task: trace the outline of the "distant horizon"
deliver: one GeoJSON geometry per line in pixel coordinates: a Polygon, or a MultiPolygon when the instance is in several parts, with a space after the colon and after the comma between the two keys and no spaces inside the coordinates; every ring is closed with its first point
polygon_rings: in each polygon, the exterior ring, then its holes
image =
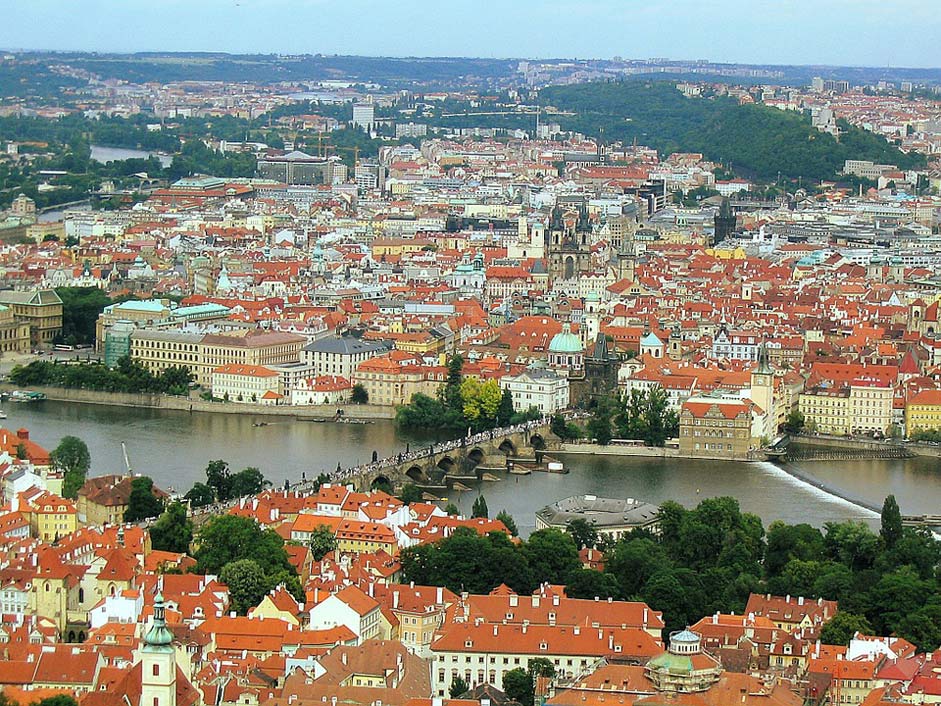
{"type": "Polygon", "coordinates": [[[426,0],[401,0],[393,5],[365,0],[348,0],[342,4],[322,0],[84,0],[78,4],[55,0],[7,0],[0,32],[0,46],[20,47],[19,51],[95,52],[109,54],[156,53],[202,53],[366,56],[390,58],[429,58],[540,59],[565,57],[607,59],[617,56],[666,57],[679,53],[717,63],[745,65],[931,69],[941,68],[941,17],[935,0],[831,0],[828,4],[809,0],[751,0],[745,9],[739,0],[674,0],[656,5],[640,0],[458,0],[442,3],[426,0]]]}
{"type": "Polygon", "coordinates": [[[87,54],[103,56],[129,56],[164,55],[195,56],[199,55],[271,57],[323,57],[406,60],[472,60],[505,61],[562,62],[570,61],[639,62],[704,62],[709,65],[720,66],[745,66],[778,68],[865,69],[875,70],[882,69],[922,71],[941,71],[941,64],[934,66],[816,63],[779,63],[713,60],[706,57],[621,57],[529,56],[494,56],[454,55],[383,54],[319,52],[228,51],[224,50],[157,50],[121,51],[78,49],[13,47],[0,45],[0,52],[19,54],[87,54]]]}

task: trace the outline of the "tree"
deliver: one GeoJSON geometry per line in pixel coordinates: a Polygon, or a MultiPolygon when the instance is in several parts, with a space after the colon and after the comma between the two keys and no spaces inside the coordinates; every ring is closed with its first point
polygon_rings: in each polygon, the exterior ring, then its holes
{"type": "Polygon", "coordinates": [[[512,395],[509,389],[504,389],[501,398],[497,413],[497,417],[496,421],[498,427],[506,427],[510,422],[514,415],[514,409],[512,395]]]}
{"type": "Polygon", "coordinates": [[[795,408],[787,416],[783,428],[786,431],[792,433],[800,433],[804,429],[806,421],[804,414],[795,408]]]}
{"type": "Polygon", "coordinates": [[[598,445],[607,445],[613,437],[612,432],[612,420],[609,400],[604,399],[599,401],[593,412],[586,426],[586,431],[589,437],[595,441],[598,445]]]}
{"type": "Polygon", "coordinates": [[[209,462],[206,469],[207,485],[212,489],[216,500],[222,502],[230,498],[230,470],[227,462],[220,459],[209,462]]]}
{"type": "Polygon", "coordinates": [[[288,560],[288,555],[284,548],[284,541],[274,530],[261,528],[253,519],[232,515],[219,515],[211,518],[200,530],[198,534],[197,548],[193,555],[197,562],[199,572],[219,575],[225,565],[241,559],[253,559],[268,576],[274,576],[284,572],[293,577],[297,573],[288,560]]]}
{"type": "Polygon", "coordinates": [[[486,500],[483,495],[479,495],[474,501],[472,508],[471,518],[489,518],[489,510],[487,506],[486,500]]]}
{"type": "Polygon", "coordinates": [[[485,382],[473,377],[468,377],[461,382],[460,389],[463,416],[471,427],[476,430],[491,428],[496,425],[498,409],[501,403],[502,397],[498,382],[492,379],[485,382]]]}
{"type": "Polygon", "coordinates": [[[576,518],[567,523],[566,530],[573,539],[579,549],[588,548],[594,548],[598,542],[598,533],[594,526],[586,520],[582,518],[576,518]]]}
{"type": "Polygon", "coordinates": [[[258,494],[270,483],[266,481],[263,475],[257,467],[248,467],[230,477],[227,484],[228,492],[228,499],[237,498],[258,494]]]}
{"type": "Polygon", "coordinates": [[[872,628],[864,616],[844,611],[838,611],[823,627],[820,634],[820,639],[823,644],[832,645],[848,645],[850,641],[857,632],[865,634],[872,634],[872,628]]]}
{"type": "Polygon", "coordinates": [[[581,567],[576,544],[569,534],[554,528],[548,528],[535,531],[523,547],[523,553],[537,583],[565,584],[570,574],[581,567]]]}
{"type": "Polygon", "coordinates": [[[250,559],[242,559],[227,564],[223,568],[220,575],[220,580],[229,588],[230,608],[240,615],[246,614],[248,610],[257,606],[270,589],[269,581],[261,567],[254,561],[250,559]]]}
{"type": "Polygon", "coordinates": [[[369,400],[368,392],[364,386],[360,383],[358,383],[353,386],[351,394],[351,401],[355,404],[367,404],[369,400]]]}
{"type": "Polygon", "coordinates": [[[503,676],[503,690],[508,697],[524,706],[533,706],[534,692],[534,687],[531,675],[525,670],[521,668],[516,668],[507,672],[503,676]]]}
{"type": "Polygon", "coordinates": [[[75,499],[79,490],[84,483],[89,469],[91,460],[88,448],[84,441],[74,436],[65,436],[60,441],[57,447],[51,452],[50,456],[53,466],[64,474],[63,481],[63,498],[75,499]]]}
{"type": "Polygon", "coordinates": [[[503,523],[504,525],[514,537],[518,535],[518,529],[514,519],[506,509],[500,511],[496,517],[496,519],[503,523]]]}
{"type": "MultiPolygon", "coordinates": [[[[60,694],[44,698],[35,703],[33,706],[78,706],[76,700],[72,697],[65,694],[60,694]]],[[[11,700],[8,704],[15,704],[11,700]]]]}
{"type": "Polygon", "coordinates": [[[449,698],[456,699],[469,691],[468,685],[464,679],[458,675],[453,678],[449,691],[449,698]]]}
{"type": "Polygon", "coordinates": [[[185,506],[179,502],[172,502],[149,530],[154,550],[176,553],[187,553],[193,537],[193,523],[188,519],[185,506]]]}
{"type": "Polygon", "coordinates": [[[159,516],[163,510],[163,504],[153,493],[153,481],[148,477],[142,476],[133,479],[127,509],[124,514],[124,522],[136,522],[146,519],[159,516]]]}
{"type": "Polygon", "coordinates": [[[311,553],[315,561],[320,561],[328,554],[336,550],[337,544],[336,538],[334,533],[328,525],[320,525],[312,532],[308,543],[311,553]]]}
{"type": "Polygon", "coordinates": [[[213,489],[204,483],[196,482],[191,489],[185,494],[184,498],[189,501],[192,507],[201,507],[213,504],[215,501],[215,493],[213,489]]]}
{"type": "Polygon", "coordinates": [[[901,513],[897,502],[895,496],[890,494],[885,499],[881,514],[881,528],[880,535],[887,549],[893,549],[902,536],[903,528],[901,513]]]}
{"type": "Polygon", "coordinates": [[[603,572],[584,568],[580,568],[570,573],[566,586],[566,594],[570,597],[590,600],[596,597],[603,598],[619,598],[621,594],[619,583],[614,576],[603,572]]]}
{"type": "Polygon", "coordinates": [[[422,502],[423,497],[420,488],[412,483],[405,483],[402,488],[399,498],[404,504],[409,505],[418,502],[422,502]]]}
{"type": "Polygon", "coordinates": [[[453,503],[449,502],[444,509],[445,513],[449,516],[456,516],[460,514],[459,508],[453,503]]]}

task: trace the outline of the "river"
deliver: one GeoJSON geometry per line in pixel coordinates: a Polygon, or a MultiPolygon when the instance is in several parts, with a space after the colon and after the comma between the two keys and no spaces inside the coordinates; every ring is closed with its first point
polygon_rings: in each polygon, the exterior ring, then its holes
{"type": "MultiPolygon", "coordinates": [[[[275,485],[327,470],[368,461],[375,450],[381,458],[403,449],[407,443],[427,444],[396,429],[391,420],[358,425],[270,419],[265,427],[253,427],[253,416],[97,406],[47,401],[34,404],[5,404],[7,429],[29,428],[32,439],[51,449],[68,433],[86,441],[92,454],[92,475],[123,472],[122,441],[126,443],[133,470],[151,476],[159,486],[184,491],[203,476],[208,460],[225,459],[235,470],[256,465],[275,485]]],[[[502,480],[472,484],[472,490],[447,494],[467,514],[478,491],[485,495],[492,516],[504,508],[514,516],[523,536],[532,531],[535,511],[553,501],[575,494],[639,498],[656,504],[670,498],[690,507],[705,497],[728,495],[736,497],[744,510],[759,515],[766,525],[776,519],[820,525],[828,521],[851,519],[875,522],[876,514],[801,482],[774,464],[635,457],[565,455],[566,474],[498,475],[502,480]]],[[[941,504],[941,459],[920,457],[911,459],[840,462],[803,462],[795,468],[850,496],[879,506],[887,493],[895,493],[904,514],[937,513],[941,504]]]]}
{"type": "Polygon", "coordinates": [[[146,159],[152,156],[158,159],[162,167],[168,167],[172,161],[172,156],[156,152],[135,149],[103,146],[97,145],[90,145],[91,159],[100,163],[107,163],[113,161],[120,161],[130,159],[146,159]]]}

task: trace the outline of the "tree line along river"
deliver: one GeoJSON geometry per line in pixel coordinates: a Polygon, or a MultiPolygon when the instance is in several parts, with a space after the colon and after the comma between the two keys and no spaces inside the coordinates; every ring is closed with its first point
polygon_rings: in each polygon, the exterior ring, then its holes
{"type": "MultiPolygon", "coordinates": [[[[224,459],[236,470],[255,465],[276,486],[336,468],[368,463],[374,451],[381,458],[403,450],[407,444],[429,444],[428,438],[397,429],[392,420],[361,424],[316,423],[289,419],[266,419],[267,426],[255,427],[253,415],[200,413],[44,401],[32,404],[4,404],[9,418],[1,423],[9,429],[28,428],[32,439],[51,450],[65,434],[81,437],[91,450],[93,475],[124,472],[121,442],[126,442],[132,470],[152,477],[159,486],[183,492],[203,478],[209,460],[224,459]]],[[[485,494],[492,515],[505,508],[514,516],[522,534],[532,532],[535,511],[556,500],[575,494],[641,499],[656,503],[671,499],[691,507],[704,497],[728,495],[738,499],[743,510],[757,514],[766,525],[777,518],[790,523],[806,522],[818,526],[830,520],[856,519],[874,522],[876,514],[803,483],[775,464],[762,462],[733,462],[668,458],[565,455],[566,474],[535,473],[525,476],[497,474],[502,480],[474,484],[469,492],[448,491],[448,497],[467,515],[478,492],[485,494]]],[[[941,506],[941,459],[920,457],[909,459],[799,463],[797,470],[848,496],[879,506],[888,493],[895,494],[904,514],[937,514],[941,506]]]]}

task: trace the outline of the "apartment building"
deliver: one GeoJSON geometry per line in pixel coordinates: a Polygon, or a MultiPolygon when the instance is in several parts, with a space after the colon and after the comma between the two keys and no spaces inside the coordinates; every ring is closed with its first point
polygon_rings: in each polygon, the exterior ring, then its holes
{"type": "Polygon", "coordinates": [[[351,378],[358,365],[364,361],[389,351],[389,345],[382,341],[365,340],[350,336],[330,336],[315,341],[305,346],[302,350],[303,360],[310,371],[309,376],[333,375],[351,378]]]}
{"type": "Polygon", "coordinates": [[[820,433],[842,435],[866,433],[888,434],[891,429],[894,391],[892,386],[875,379],[860,379],[848,385],[835,385],[823,384],[810,388],[799,396],[799,409],[809,426],[820,433]]]}
{"type": "Polygon", "coordinates": [[[131,356],[139,361],[152,372],[158,374],[170,366],[185,366],[193,372],[196,383],[204,387],[211,387],[213,371],[221,367],[232,364],[247,366],[266,366],[298,362],[301,349],[306,340],[303,336],[259,330],[207,334],[141,329],[131,333],[131,356]]]}
{"type": "Polygon", "coordinates": [[[279,400],[283,396],[279,393],[280,377],[277,372],[264,366],[250,365],[245,365],[233,363],[216,368],[212,374],[212,393],[214,397],[221,398],[228,401],[254,403],[271,400],[279,400]]]}
{"type": "Polygon", "coordinates": [[[444,696],[457,678],[461,677],[470,688],[489,683],[502,691],[504,674],[515,669],[526,669],[531,658],[546,658],[555,665],[557,675],[562,679],[570,679],[583,672],[602,658],[631,659],[645,661],[662,652],[661,642],[640,628],[594,627],[587,625],[543,625],[488,623],[478,621],[447,625],[431,645],[432,667],[432,688],[435,695],[444,696]]]}
{"type": "Polygon", "coordinates": [[[905,412],[906,435],[910,435],[920,431],[941,430],[941,390],[926,390],[916,394],[907,401],[905,412]]]}

